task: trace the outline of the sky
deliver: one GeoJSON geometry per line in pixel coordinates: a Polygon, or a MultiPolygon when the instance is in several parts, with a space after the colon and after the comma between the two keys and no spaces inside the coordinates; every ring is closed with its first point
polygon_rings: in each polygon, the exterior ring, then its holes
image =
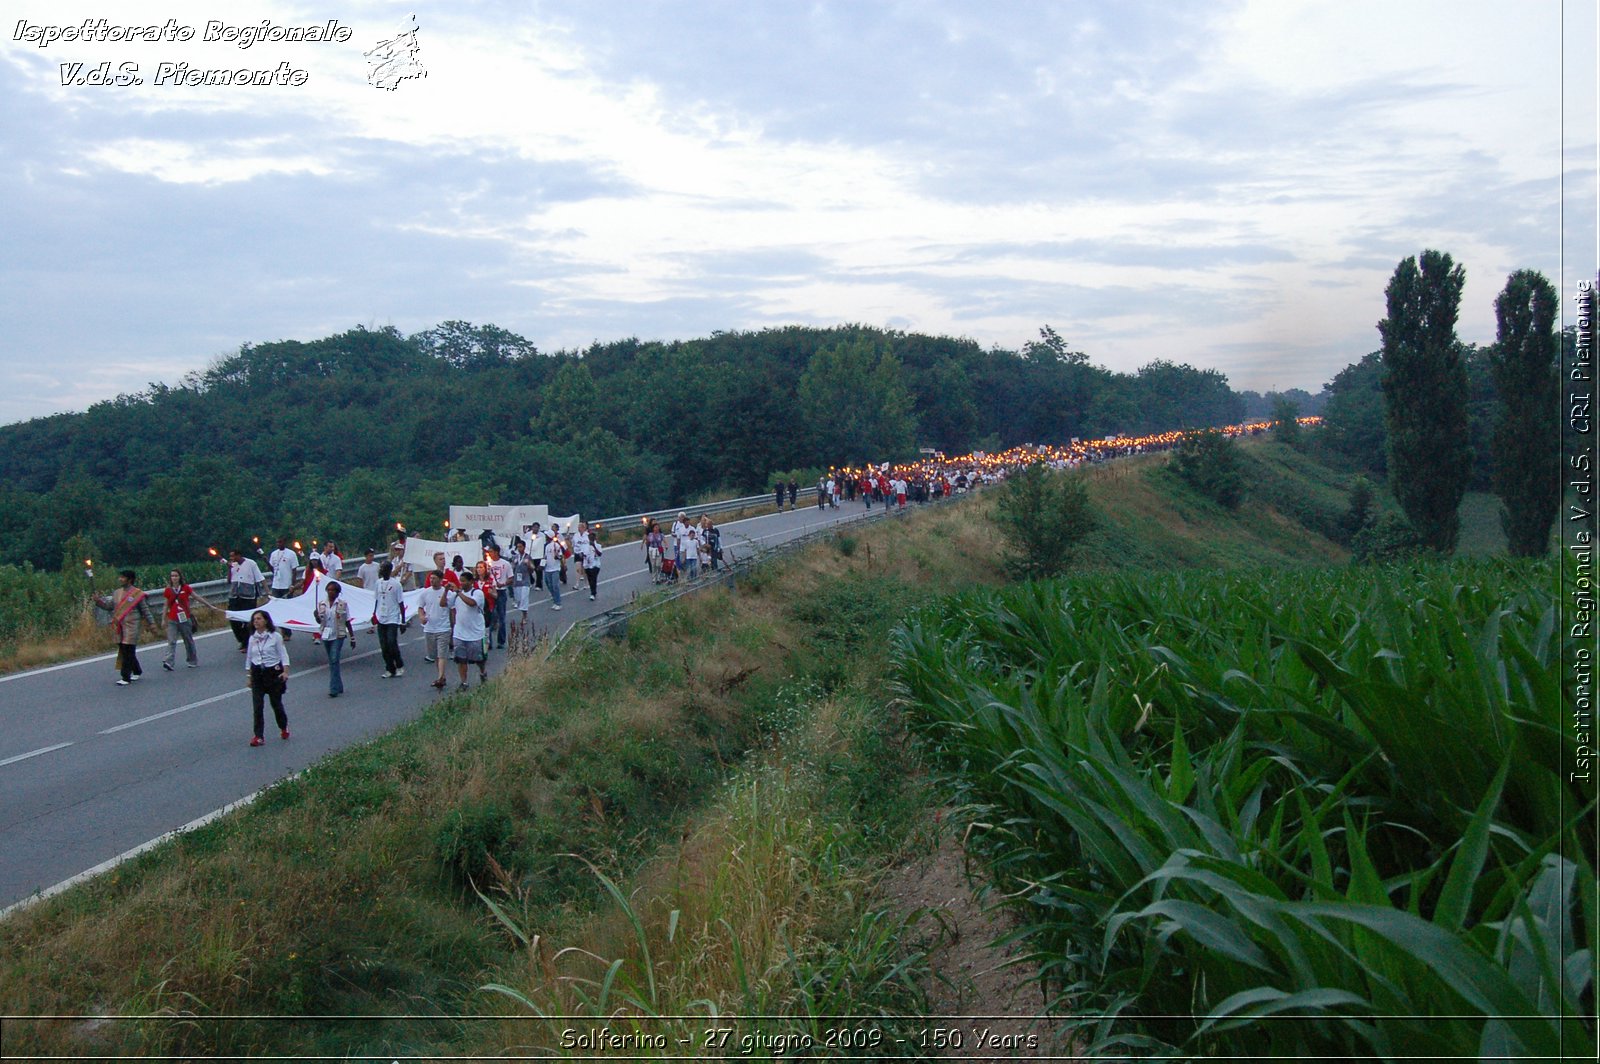
{"type": "Polygon", "coordinates": [[[71,410],[185,376],[250,343],[316,339],[360,325],[413,333],[450,319],[509,328],[548,352],[629,337],[664,341],[791,324],[857,324],[964,337],[1015,351],[1048,324],[1096,363],[1126,373],[1159,358],[1222,371],[1236,389],[1318,388],[1378,344],[1386,284],[1398,261],[1432,247],[1450,253],[1467,271],[1457,335],[1480,344],[1494,340],[1493,300],[1514,269],[1538,269],[1569,294],[1596,271],[1596,6],[1593,0],[1354,0],[1342,3],[878,2],[468,3],[7,2],[0,31],[0,423],[71,410]],[[192,40],[47,40],[85,21],[192,28],[192,40]],[[233,28],[326,26],[348,29],[347,41],[206,40],[209,22],[233,28]],[[174,83],[171,67],[294,73],[297,84],[214,86],[174,83]],[[102,63],[143,83],[102,85],[83,77],[102,63]]]}

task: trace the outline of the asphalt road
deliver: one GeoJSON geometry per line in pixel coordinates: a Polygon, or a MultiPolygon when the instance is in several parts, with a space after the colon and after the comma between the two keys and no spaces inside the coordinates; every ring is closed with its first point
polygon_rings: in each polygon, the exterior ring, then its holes
{"type": "MultiPolygon", "coordinates": [[[[376,635],[358,630],[355,648],[346,647],[341,670],[346,692],[339,699],[328,699],[325,652],[302,634],[288,644],[292,666],[286,705],[292,739],[280,741],[267,706],[265,747],[252,748],[250,703],[241,656],[228,628],[199,637],[200,667],[186,670],[180,643],[176,672],[162,671],[165,643],[140,648],[143,680],[118,688],[111,654],[0,678],[0,909],[110,866],[170,832],[191,827],[326,755],[377,736],[414,717],[457,686],[453,664],[445,692],[433,690],[434,667],[424,662],[420,626],[413,625],[402,641],[406,675],[383,680],[376,635]]],[[[633,542],[606,550],[597,602],[568,584],[560,613],[551,610],[547,595],[535,595],[530,614],[538,628],[558,633],[577,620],[623,605],[637,593],[652,590],[640,547],[633,542]]],[[[819,511],[815,506],[721,525],[724,546],[741,556],[828,525],[868,516],[861,503],[842,503],[838,510],[819,511]]],[[[491,672],[504,666],[505,653],[491,655],[491,672]]]]}

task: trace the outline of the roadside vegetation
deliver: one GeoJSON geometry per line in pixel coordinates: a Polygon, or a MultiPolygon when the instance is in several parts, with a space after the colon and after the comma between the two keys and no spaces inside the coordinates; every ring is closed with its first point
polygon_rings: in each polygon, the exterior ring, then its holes
{"type": "MultiPolygon", "coordinates": [[[[928,1052],[916,1042],[827,1047],[829,1013],[884,1017],[925,1012],[942,925],[936,913],[899,911],[876,893],[886,871],[934,848],[941,832],[964,829],[986,798],[945,759],[970,722],[939,738],[920,692],[914,708],[924,739],[910,740],[892,690],[892,630],[900,621],[981,612],[981,589],[1005,583],[1007,544],[994,517],[998,491],[836,533],[800,554],[767,562],[735,587],[696,594],[631,619],[620,638],[520,659],[493,685],[445,700],[413,723],[271,788],[249,807],[0,923],[0,1012],[85,1018],[6,1023],[6,1052],[74,1055],[275,1053],[290,1056],[582,1052],[562,1040],[590,1027],[668,1038],[662,1051],[635,1043],[634,1053],[703,1056],[772,1055],[777,1038],[810,1036],[814,1051],[884,1056],[928,1052]],[[739,1013],[773,1017],[761,1023],[717,1023],[739,1013]],[[706,1031],[727,1027],[729,1043],[706,1046],[706,1031]],[[968,819],[934,816],[956,798],[968,819]],[[939,759],[939,773],[924,771],[919,746],[939,759]],[[551,1019],[564,1014],[607,1018],[593,1025],[551,1019]]],[[[1345,513],[1352,478],[1262,439],[1241,449],[1252,489],[1235,511],[1192,489],[1159,454],[1079,471],[1093,523],[1075,547],[1075,567],[1105,583],[1104,614],[1143,607],[1199,639],[1203,626],[1170,581],[1184,580],[1202,604],[1228,595],[1241,577],[1185,571],[1272,564],[1310,600],[1351,580],[1346,549],[1280,509],[1292,495],[1320,519],[1345,513]],[[1117,598],[1120,585],[1147,597],[1117,598]]],[[[1128,671],[1128,692],[1157,707],[1130,740],[1125,706],[1097,734],[1129,745],[1140,772],[1148,761],[1165,801],[1180,719],[1190,761],[1190,805],[1224,770],[1221,709],[1181,707],[1179,669],[1137,658],[1149,630],[1126,624],[1112,669],[1128,671]]],[[[1305,782],[1287,767],[1263,773],[1260,823],[1300,829],[1303,797],[1330,828],[1329,862],[1360,832],[1377,863],[1403,847],[1356,802],[1353,832],[1309,781],[1332,769],[1306,754],[1305,782]]],[[[1025,863],[1044,853],[1041,834],[1018,859],[998,857],[1001,832],[975,830],[976,852],[999,861],[989,872],[1008,892],[1035,872],[1050,890],[1079,888],[1025,863]]],[[[1496,820],[1470,920],[1492,919],[1519,896],[1497,864],[1510,845],[1496,820]]],[[[1371,776],[1385,764],[1288,717],[1279,726],[1320,737],[1319,758],[1349,757],[1371,776]]],[[[1113,945],[1157,962],[1150,916],[1121,929],[1113,945]]],[[[1068,964],[1031,945],[1052,994],[1064,990],[1068,964]]],[[[1139,966],[1118,987],[1179,995],[1139,966]]],[[[1439,842],[1432,890],[1448,880],[1459,850],[1439,842]]],[[[1303,860],[1304,834],[1279,836],[1285,860],[1303,860]]],[[[1105,929],[1071,947],[1072,965],[1100,948],[1105,929]]],[[[1066,583],[1003,593],[1042,603],[1066,583]]],[[[1090,666],[1078,667],[1056,697],[1071,700],[1090,666]]],[[[1058,911],[1055,943],[1085,914],[1058,911]]],[[[1441,824],[1474,825],[1438,801],[1441,824]]],[[[1474,600],[1490,601],[1498,584],[1483,576],[1474,600]]],[[[1062,668],[1073,651],[1055,647],[1051,663],[1062,668]]],[[[1180,1045],[1180,1032],[1145,1034],[1180,1045]]]]}

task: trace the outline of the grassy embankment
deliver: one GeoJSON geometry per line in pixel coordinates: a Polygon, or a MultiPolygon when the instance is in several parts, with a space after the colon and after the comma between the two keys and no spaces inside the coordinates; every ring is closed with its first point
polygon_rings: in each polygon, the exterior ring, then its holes
{"type": "MultiPolygon", "coordinates": [[[[926,844],[928,795],[886,705],[887,636],[892,623],[939,592],[1004,580],[986,496],[842,535],[795,558],[773,562],[733,593],[710,591],[634,621],[625,640],[540,662],[520,661],[491,687],[448,700],[392,735],[329,759],[246,809],[0,924],[0,1012],[159,1018],[6,1025],[6,1052],[477,1052],[560,1043],[558,1026],[528,1020],[537,1011],[649,1014],[774,1013],[770,1033],[821,1028],[810,1018],[837,1011],[917,1011],[919,937],[873,904],[873,884],[883,869],[926,844]],[[383,1020],[206,1020],[216,1014],[393,1016],[383,1020]],[[504,1017],[462,1022],[463,1012],[504,1017]],[[478,989],[500,983],[517,996],[478,989]]],[[[1260,504],[1233,515],[1174,485],[1157,455],[1087,472],[1102,520],[1084,562],[1101,567],[1337,562],[1341,551],[1260,504]]],[[[1251,451],[1291,480],[1303,476],[1264,446],[1251,451]]]]}

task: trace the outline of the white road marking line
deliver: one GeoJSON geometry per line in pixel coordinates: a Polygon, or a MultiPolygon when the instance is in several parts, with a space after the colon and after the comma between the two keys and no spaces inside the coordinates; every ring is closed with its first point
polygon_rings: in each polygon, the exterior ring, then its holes
{"type": "Polygon", "coordinates": [[[73,745],[73,742],[64,742],[8,758],[0,761],[0,767],[8,765],[73,745]]]}
{"type": "Polygon", "coordinates": [[[249,688],[241,688],[155,714],[101,730],[98,734],[107,735],[178,714],[248,692],[249,688]]]}
{"type": "MultiPolygon", "coordinates": [[[[168,717],[242,694],[247,694],[251,688],[245,687],[217,695],[182,706],[102,730],[99,734],[110,734],[168,717]]],[[[291,679],[303,677],[329,669],[329,665],[325,663],[291,674],[291,679]]],[[[381,650],[371,650],[363,653],[342,657],[341,664],[365,659],[379,654],[381,650]]]]}
{"type": "MultiPolygon", "coordinates": [[[[0,921],[15,912],[36,904],[107,871],[185,832],[203,827],[216,819],[251,803],[269,788],[262,789],[204,815],[172,831],[150,840],[0,910],[0,921]]],[[[297,772],[272,783],[268,787],[297,778],[301,773],[297,772]]]]}

